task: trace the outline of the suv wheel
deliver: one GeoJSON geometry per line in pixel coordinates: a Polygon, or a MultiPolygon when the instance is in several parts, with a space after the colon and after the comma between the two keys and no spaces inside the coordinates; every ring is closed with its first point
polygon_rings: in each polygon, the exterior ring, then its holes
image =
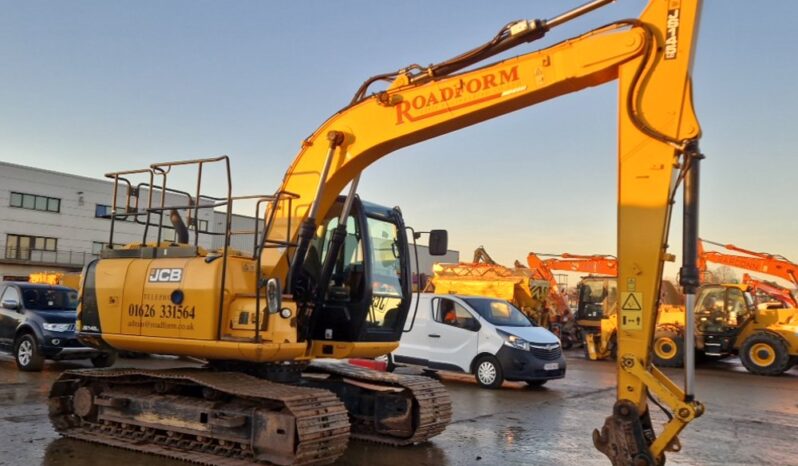
{"type": "Polygon", "coordinates": [[[44,358],[40,353],[37,342],[33,335],[29,334],[24,334],[17,339],[15,346],[15,358],[18,369],[25,371],[41,371],[44,363],[44,358]]]}
{"type": "Polygon", "coordinates": [[[105,368],[110,367],[114,365],[117,359],[117,352],[108,352],[91,358],[91,362],[94,367],[99,368],[105,368]]]}
{"type": "Polygon", "coordinates": [[[492,356],[484,356],[475,363],[475,377],[478,384],[484,388],[494,389],[500,387],[503,382],[503,375],[501,367],[497,359],[492,356]]]}

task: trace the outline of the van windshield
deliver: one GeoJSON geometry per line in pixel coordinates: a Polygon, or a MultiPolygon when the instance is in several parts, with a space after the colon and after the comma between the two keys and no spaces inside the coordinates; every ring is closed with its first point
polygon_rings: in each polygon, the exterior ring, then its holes
{"type": "Polygon", "coordinates": [[[488,298],[463,298],[480,316],[492,324],[498,326],[525,327],[535,326],[521,311],[507,301],[488,298]]]}

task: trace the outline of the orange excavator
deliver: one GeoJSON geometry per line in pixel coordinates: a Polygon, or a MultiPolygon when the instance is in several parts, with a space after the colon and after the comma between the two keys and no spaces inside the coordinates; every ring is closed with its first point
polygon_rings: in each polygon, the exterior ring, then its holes
{"type": "Polygon", "coordinates": [[[755,278],[746,273],[743,274],[742,283],[748,286],[757,304],[770,303],[774,300],[780,303],[781,307],[794,308],[798,308],[798,304],[792,292],[787,288],[781,286],[776,283],[755,278]]]}
{"type": "MultiPolygon", "coordinates": [[[[698,243],[698,265],[703,278],[708,275],[707,262],[719,264],[752,272],[764,274],[790,282],[794,287],[798,287],[798,265],[781,255],[753,251],[730,244],[725,244],[702,239],[698,243]],[[714,245],[740,254],[731,254],[718,251],[705,251],[704,243],[714,245]]],[[[751,276],[746,273],[743,277],[743,283],[749,285],[752,291],[767,295],[781,302],[787,307],[794,308],[798,307],[798,303],[789,289],[772,282],[766,282],[751,276]]]]}
{"type": "Polygon", "coordinates": [[[557,254],[547,254],[530,252],[527,257],[527,262],[533,277],[550,282],[550,297],[556,304],[558,314],[562,315],[570,310],[565,296],[560,292],[558,283],[553,271],[580,272],[592,275],[613,276],[617,275],[617,259],[610,255],[580,255],[567,253],[557,254]]]}
{"type": "Polygon", "coordinates": [[[617,276],[617,260],[614,256],[606,255],[580,255],[567,253],[557,254],[546,254],[530,252],[526,258],[533,277],[550,282],[549,301],[553,302],[556,314],[552,321],[551,330],[560,337],[563,347],[567,348],[575,344],[581,344],[585,342],[584,330],[589,334],[598,333],[601,318],[588,320],[580,319],[578,311],[575,319],[572,313],[566,297],[559,288],[554,271],[577,272],[586,273],[590,275],[586,280],[590,280],[597,275],[617,276]]]}
{"type": "Polygon", "coordinates": [[[701,239],[699,245],[698,265],[700,270],[706,270],[706,263],[710,262],[770,275],[788,281],[798,288],[798,265],[781,255],[753,251],[741,248],[732,244],[727,244],[701,239]],[[705,251],[703,245],[704,243],[711,244],[744,255],[724,253],[717,251],[705,251]]]}

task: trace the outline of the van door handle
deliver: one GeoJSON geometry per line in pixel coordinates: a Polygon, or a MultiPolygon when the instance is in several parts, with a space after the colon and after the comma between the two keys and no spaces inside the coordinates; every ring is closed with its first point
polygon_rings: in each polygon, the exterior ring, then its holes
{"type": "Polygon", "coordinates": [[[440,338],[440,335],[438,334],[428,334],[429,337],[436,338],[440,338]]]}

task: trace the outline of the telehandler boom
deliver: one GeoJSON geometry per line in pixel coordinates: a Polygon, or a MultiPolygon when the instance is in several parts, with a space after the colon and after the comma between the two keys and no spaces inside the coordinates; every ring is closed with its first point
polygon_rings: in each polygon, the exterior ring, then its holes
{"type": "MultiPolygon", "coordinates": [[[[210,160],[158,164],[138,173],[150,178],[148,203],[145,210],[113,209],[114,216],[132,216],[146,226],[142,242],[107,251],[84,271],[78,326],[83,341],[120,350],[190,355],[210,360],[209,368],[156,371],[121,369],[64,372],[51,389],[50,412],[56,429],[66,435],[209,464],[225,458],[282,464],[319,464],[336,460],[350,436],[400,445],[421,442],[441,432],[452,415],[447,394],[438,382],[406,376],[392,376],[310,361],[319,358],[375,357],[396,349],[411,304],[406,231],[399,211],[364,203],[355,195],[360,175],[370,164],[398,149],[585,88],[618,80],[618,231],[619,313],[617,402],[602,428],[594,432],[594,444],[616,465],[664,464],[666,451],[679,451],[678,433],[704,409],[694,398],[694,375],[688,359],[684,391],[649,363],[671,208],[677,187],[684,185],[684,215],[682,284],[690,313],[698,280],[696,261],[700,129],[692,105],[691,68],[701,4],[699,0],[651,0],[638,19],[617,21],[541,50],[486,65],[485,59],[539,38],[555,27],[612,1],[596,0],[549,20],[521,20],[506,25],[487,43],[446,61],[426,67],[416,65],[372,77],[363,84],[349,105],[333,115],[306,139],[275,195],[258,198],[267,206],[254,258],[228,248],[233,232],[228,214],[224,249],[210,252],[198,247],[196,225],[193,245],[177,210],[195,211],[209,204],[233,208],[228,166],[228,196],[214,200],[200,195],[202,169],[210,160]],[[198,167],[197,190],[182,207],[165,205],[166,179],[171,171],[186,164],[198,167]],[[656,436],[649,414],[648,396],[658,398],[671,419],[656,436]],[[180,236],[176,245],[161,241],[164,214],[168,214],[180,236]],[[389,80],[388,88],[369,94],[372,83],[389,80]],[[348,195],[338,196],[349,185],[348,195]]],[[[446,245],[440,232],[430,238],[431,250],[446,245]]],[[[118,186],[132,172],[111,174],[118,186]]]]}

